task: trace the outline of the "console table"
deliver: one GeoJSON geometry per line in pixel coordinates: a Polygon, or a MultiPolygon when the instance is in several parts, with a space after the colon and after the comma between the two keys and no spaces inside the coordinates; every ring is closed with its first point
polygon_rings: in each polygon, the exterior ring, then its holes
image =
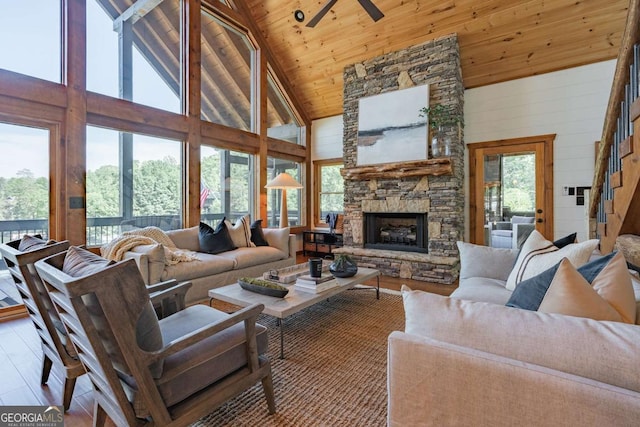
{"type": "Polygon", "coordinates": [[[303,231],[303,255],[306,256],[308,252],[317,255],[321,254],[324,255],[331,255],[334,248],[343,247],[343,235],[340,233],[331,233],[324,231],[303,231]]]}

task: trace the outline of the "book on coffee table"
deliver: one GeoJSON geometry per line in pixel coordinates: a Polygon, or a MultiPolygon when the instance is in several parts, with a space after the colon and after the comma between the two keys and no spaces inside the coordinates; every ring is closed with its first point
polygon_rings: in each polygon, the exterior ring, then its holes
{"type": "Polygon", "coordinates": [[[300,283],[312,285],[317,285],[334,279],[334,276],[330,274],[323,274],[319,277],[313,277],[310,275],[303,275],[297,278],[296,283],[300,283]]]}
{"type": "Polygon", "coordinates": [[[296,281],[295,288],[302,291],[306,292],[317,293],[323,292],[334,287],[339,286],[338,282],[332,276],[331,279],[318,284],[306,282],[299,279],[296,281]]]}

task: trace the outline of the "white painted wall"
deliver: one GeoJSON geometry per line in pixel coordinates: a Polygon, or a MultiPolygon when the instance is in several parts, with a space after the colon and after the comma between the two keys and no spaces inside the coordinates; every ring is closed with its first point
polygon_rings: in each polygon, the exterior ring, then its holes
{"type": "Polygon", "coordinates": [[[562,195],[562,187],[590,186],[593,180],[595,156],[595,141],[600,140],[616,63],[612,60],[565,70],[467,90],[465,92],[465,143],[470,143],[548,134],[556,134],[554,146],[554,238],[559,238],[578,231],[578,240],[582,241],[588,238],[584,207],[575,205],[575,197],[562,195]]]}
{"type": "MultiPolygon", "coordinates": [[[[557,134],[554,145],[554,239],[578,231],[578,239],[583,242],[587,237],[584,208],[575,204],[575,197],[562,196],[562,186],[591,186],[594,171],[595,141],[600,140],[615,68],[615,60],[611,60],[551,73],[465,90],[465,142],[470,143],[548,134],[557,134]]],[[[312,126],[312,160],[342,157],[343,122],[341,115],[313,121],[312,126]]],[[[468,217],[466,232],[468,236],[468,217]]],[[[468,216],[468,208],[464,214],[468,216]]]]}

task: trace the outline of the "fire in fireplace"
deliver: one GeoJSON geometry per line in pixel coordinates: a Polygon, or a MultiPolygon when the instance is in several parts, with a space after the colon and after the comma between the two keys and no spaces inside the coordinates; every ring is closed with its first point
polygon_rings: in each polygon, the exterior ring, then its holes
{"type": "Polygon", "coordinates": [[[422,213],[364,213],[363,227],[364,247],[367,248],[428,253],[428,238],[427,215],[422,213]]]}

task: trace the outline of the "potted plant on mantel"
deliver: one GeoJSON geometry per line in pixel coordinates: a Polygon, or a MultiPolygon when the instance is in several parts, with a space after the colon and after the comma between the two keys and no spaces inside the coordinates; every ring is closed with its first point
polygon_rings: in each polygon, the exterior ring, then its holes
{"type": "Polygon", "coordinates": [[[448,128],[455,126],[464,127],[463,117],[454,109],[447,107],[441,104],[435,104],[421,109],[420,110],[420,117],[427,117],[431,134],[431,149],[433,157],[451,156],[451,139],[449,135],[448,128]]]}

